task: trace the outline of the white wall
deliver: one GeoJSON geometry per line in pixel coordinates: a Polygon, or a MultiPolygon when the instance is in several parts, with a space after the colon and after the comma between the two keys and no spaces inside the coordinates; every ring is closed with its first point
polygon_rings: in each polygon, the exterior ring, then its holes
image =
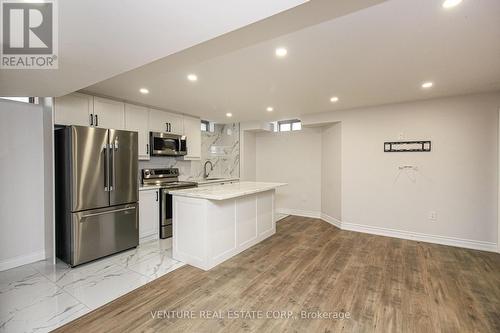
{"type": "Polygon", "coordinates": [[[44,179],[44,228],[45,258],[50,260],[55,263],[56,259],[55,246],[55,227],[54,204],[54,141],[53,112],[54,98],[49,97],[39,98],[39,99],[43,112],[43,133],[44,179]]]}
{"type": "Polygon", "coordinates": [[[433,241],[443,236],[448,243],[458,238],[458,243],[466,245],[469,240],[472,247],[493,249],[497,240],[497,201],[498,111],[500,104],[500,93],[447,98],[311,115],[301,118],[306,125],[335,121],[342,121],[342,222],[362,225],[374,232],[381,232],[385,229],[404,232],[400,235],[413,233],[436,236],[433,241]],[[397,140],[401,137],[408,139],[432,139],[433,148],[431,153],[383,153],[383,141],[397,140]],[[418,172],[399,172],[398,165],[417,165],[418,172]],[[437,212],[437,221],[431,223],[427,217],[431,211],[437,212]]]}
{"type": "MultiPolygon", "coordinates": [[[[45,239],[44,230],[45,226],[44,207],[44,170],[43,121],[42,106],[0,99],[0,161],[0,270],[6,269],[46,258],[45,257],[45,239]]],[[[52,195],[49,191],[47,195],[52,195]]]]}
{"type": "Polygon", "coordinates": [[[341,178],[342,176],[341,163],[342,162],[341,155],[342,152],[341,147],[342,140],[341,135],[341,123],[334,123],[334,124],[323,127],[321,141],[322,139],[321,178],[322,183],[321,190],[321,212],[334,219],[341,220],[342,216],[341,178]]]}
{"type": "Polygon", "coordinates": [[[256,133],[249,131],[241,131],[241,152],[240,154],[241,158],[240,162],[241,166],[241,179],[247,181],[255,181],[256,179],[256,133]]]}
{"type": "Polygon", "coordinates": [[[301,131],[284,133],[264,132],[256,133],[256,181],[285,182],[289,185],[278,189],[276,196],[276,208],[279,210],[283,208],[306,214],[310,212],[317,213],[321,211],[321,128],[306,128],[301,131]]]}

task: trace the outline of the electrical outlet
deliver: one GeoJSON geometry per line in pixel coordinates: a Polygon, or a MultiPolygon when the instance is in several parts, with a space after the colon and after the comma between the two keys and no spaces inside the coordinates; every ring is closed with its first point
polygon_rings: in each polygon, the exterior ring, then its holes
{"type": "Polygon", "coordinates": [[[429,221],[433,222],[437,221],[437,212],[435,211],[431,211],[430,210],[429,215],[428,217],[429,221]]]}

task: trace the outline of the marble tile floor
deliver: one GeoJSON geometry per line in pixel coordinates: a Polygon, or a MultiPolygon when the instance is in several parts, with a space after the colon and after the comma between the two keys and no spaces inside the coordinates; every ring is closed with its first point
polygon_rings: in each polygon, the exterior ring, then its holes
{"type": "Polygon", "coordinates": [[[89,312],[143,285],[184,265],[184,263],[172,259],[171,244],[170,240],[155,240],[140,245],[136,248],[71,269],[64,263],[60,261],[55,264],[42,261],[0,272],[0,332],[48,332],[89,312]]]}

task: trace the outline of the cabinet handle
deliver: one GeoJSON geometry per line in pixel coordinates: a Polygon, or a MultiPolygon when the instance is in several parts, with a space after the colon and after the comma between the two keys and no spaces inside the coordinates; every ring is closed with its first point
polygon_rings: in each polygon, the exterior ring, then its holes
{"type": "Polygon", "coordinates": [[[146,144],[146,153],[149,154],[149,144],[146,144]]]}
{"type": "Polygon", "coordinates": [[[168,131],[171,132],[171,123],[168,123],[169,128],[168,131]]]}
{"type": "Polygon", "coordinates": [[[156,191],[156,200],[157,202],[159,198],[158,194],[158,191],[156,191]]]}
{"type": "Polygon", "coordinates": [[[98,126],[98,115],[95,115],[95,126],[98,126]]]}
{"type": "Polygon", "coordinates": [[[93,114],[90,114],[90,126],[93,126],[93,114]]]}

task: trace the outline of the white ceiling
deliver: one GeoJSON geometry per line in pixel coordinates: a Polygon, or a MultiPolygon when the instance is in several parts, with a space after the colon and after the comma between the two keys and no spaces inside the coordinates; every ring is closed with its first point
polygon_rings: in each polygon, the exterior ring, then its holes
{"type": "Polygon", "coordinates": [[[58,1],[59,21],[59,70],[0,70],[0,96],[59,96],[85,87],[113,76],[143,65],[268,17],[306,2],[308,0],[217,0],[213,1],[197,0],[150,0],[146,1],[128,0],[64,0],[58,1]]]}
{"type": "MultiPolygon", "coordinates": [[[[500,0],[465,0],[457,7],[447,10],[442,8],[442,0],[391,0],[344,16],[325,21],[325,16],[317,24],[267,40],[256,38],[253,45],[236,45],[231,35],[251,39],[247,36],[260,31],[244,28],[217,39],[86,88],[87,91],[200,116],[210,120],[225,121],[225,112],[231,112],[234,120],[270,120],[299,116],[303,114],[468,93],[500,90],[500,0]],[[274,48],[285,45],[289,55],[282,60],[274,57],[274,48]],[[434,81],[435,85],[431,90],[422,91],[420,84],[426,80],[434,81]],[[188,73],[196,73],[200,80],[193,84],[185,79],[188,73]],[[150,95],[141,96],[138,92],[139,87],[148,87],[150,95]],[[328,100],[334,95],[341,99],[334,105],[328,100]],[[275,110],[272,114],[265,111],[266,106],[273,106],[275,110]],[[209,48],[214,42],[220,52],[209,48]]],[[[269,24],[284,17],[285,13],[266,20],[269,24]]],[[[323,8],[315,7],[317,16],[324,14],[323,8]]]]}

